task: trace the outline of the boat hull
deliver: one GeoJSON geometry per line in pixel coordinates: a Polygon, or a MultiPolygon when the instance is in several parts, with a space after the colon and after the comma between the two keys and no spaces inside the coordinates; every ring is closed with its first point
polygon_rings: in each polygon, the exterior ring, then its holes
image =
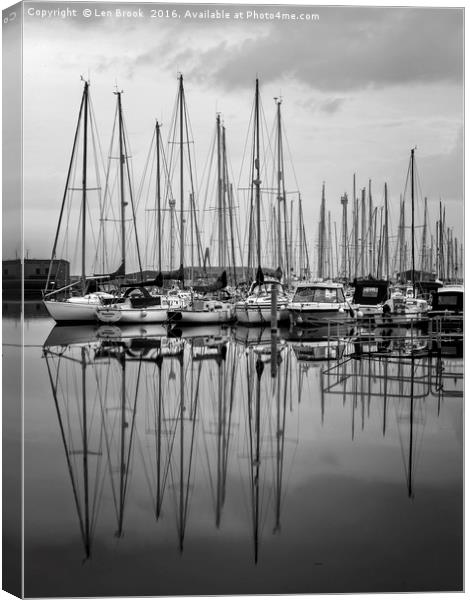
{"type": "Polygon", "coordinates": [[[103,323],[117,323],[121,324],[130,323],[165,323],[168,319],[168,310],[159,306],[155,306],[136,308],[124,306],[120,307],[107,307],[99,308],[96,312],[96,316],[99,321],[103,323]]]}
{"type": "MultiPolygon", "coordinates": [[[[235,305],[235,318],[239,323],[247,325],[258,325],[262,324],[267,325],[271,323],[271,306],[269,305],[262,306],[255,304],[239,303],[235,305]]],[[[289,321],[289,313],[287,309],[277,308],[277,322],[289,321]]]]}
{"type": "Polygon", "coordinates": [[[58,323],[71,323],[94,322],[96,321],[96,311],[101,305],[101,303],[95,302],[72,302],[64,301],[42,300],[50,316],[58,323]]]}
{"type": "Polygon", "coordinates": [[[289,308],[289,314],[291,325],[299,327],[326,327],[329,323],[332,327],[337,323],[342,323],[351,318],[349,311],[343,310],[336,308],[321,309],[315,308],[293,308],[289,308]]]}
{"type": "Polygon", "coordinates": [[[233,320],[233,312],[229,308],[225,309],[210,311],[184,310],[179,311],[181,318],[178,320],[178,324],[185,324],[202,325],[207,324],[228,323],[233,320]]]}

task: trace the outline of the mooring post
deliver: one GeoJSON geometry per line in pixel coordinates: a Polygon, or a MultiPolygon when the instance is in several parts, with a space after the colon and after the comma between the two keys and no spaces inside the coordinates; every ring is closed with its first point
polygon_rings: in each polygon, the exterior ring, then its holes
{"type": "Polygon", "coordinates": [[[277,372],[277,339],[278,335],[277,322],[277,287],[274,285],[272,285],[271,292],[271,376],[276,378],[277,372]]]}

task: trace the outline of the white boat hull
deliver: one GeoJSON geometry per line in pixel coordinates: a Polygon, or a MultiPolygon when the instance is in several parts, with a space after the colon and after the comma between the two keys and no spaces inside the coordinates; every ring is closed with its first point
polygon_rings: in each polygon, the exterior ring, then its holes
{"type": "Polygon", "coordinates": [[[163,323],[167,321],[168,317],[168,313],[167,309],[160,306],[154,306],[135,308],[123,305],[115,307],[105,307],[99,308],[96,312],[97,319],[103,323],[163,323]]]}
{"type": "Polygon", "coordinates": [[[43,302],[50,316],[57,322],[94,322],[96,319],[96,311],[101,306],[100,302],[93,301],[87,302],[77,302],[45,300],[43,302]]]}
{"type": "MultiPolygon", "coordinates": [[[[242,324],[251,324],[255,325],[264,324],[266,325],[271,323],[271,306],[267,305],[263,306],[258,304],[237,303],[235,306],[235,316],[237,321],[242,324]]],[[[283,309],[277,308],[277,322],[284,321],[289,319],[289,313],[287,309],[283,309]]]]}
{"type": "Polygon", "coordinates": [[[351,318],[349,307],[344,303],[339,304],[319,303],[291,303],[288,308],[292,326],[317,327],[322,327],[331,322],[332,324],[342,322],[351,318]]]}
{"type": "Polygon", "coordinates": [[[179,324],[208,324],[229,323],[233,318],[233,312],[229,308],[225,309],[210,311],[202,311],[186,309],[180,311],[181,317],[177,322],[179,324]]]}

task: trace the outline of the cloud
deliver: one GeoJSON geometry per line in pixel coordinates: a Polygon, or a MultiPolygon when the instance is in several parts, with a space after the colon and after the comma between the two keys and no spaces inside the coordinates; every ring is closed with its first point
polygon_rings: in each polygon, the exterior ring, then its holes
{"type": "Polygon", "coordinates": [[[229,89],[249,85],[258,70],[264,83],[284,78],[296,80],[318,90],[327,91],[342,91],[382,87],[392,85],[442,81],[461,81],[463,76],[463,14],[461,10],[399,8],[382,9],[368,8],[338,9],[320,9],[320,22],[284,22],[268,25],[262,34],[229,44],[225,41],[219,42],[197,56],[195,70],[197,75],[211,85],[215,83],[229,89]]]}
{"type": "Polygon", "coordinates": [[[320,106],[320,110],[329,114],[333,114],[337,112],[345,102],[345,98],[332,98],[323,102],[320,106]]]}
{"type": "Polygon", "coordinates": [[[454,201],[460,204],[463,199],[464,166],[463,162],[464,152],[464,130],[461,126],[456,133],[454,143],[448,152],[433,155],[423,156],[420,162],[420,169],[426,190],[432,190],[433,199],[440,198],[446,201],[454,201]]]}

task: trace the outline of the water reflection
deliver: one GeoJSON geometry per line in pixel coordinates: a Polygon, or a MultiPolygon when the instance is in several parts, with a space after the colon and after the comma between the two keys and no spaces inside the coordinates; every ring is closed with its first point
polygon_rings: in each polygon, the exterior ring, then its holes
{"type": "Polygon", "coordinates": [[[238,463],[250,530],[253,561],[257,564],[267,524],[272,533],[281,535],[283,507],[287,492],[286,463],[292,469],[299,440],[299,407],[313,396],[320,397],[322,427],[330,405],[339,397],[350,420],[350,434],[353,441],[359,430],[377,426],[376,414],[381,406],[380,432],[385,438],[391,417],[396,423],[408,497],[415,497],[414,476],[419,459],[428,409],[437,405],[437,418],[445,398],[461,396],[463,376],[461,361],[410,352],[409,334],[388,342],[386,357],[379,340],[348,340],[329,344],[324,341],[272,340],[270,331],[250,328],[199,328],[168,331],[160,326],[127,329],[84,327],[55,327],[46,339],[43,350],[82,542],[85,560],[90,558],[100,510],[115,511],[115,537],[122,538],[126,528],[126,507],[134,469],[143,475],[151,499],[155,521],[173,518],[178,549],[183,553],[193,497],[207,491],[213,508],[213,527],[222,528],[229,464],[238,463]],[[391,343],[398,352],[390,356],[391,343]]]}
{"type": "MultiPolygon", "coordinates": [[[[428,531],[436,541],[422,555],[422,568],[406,571],[409,581],[426,571],[429,559],[445,562],[438,580],[459,587],[455,569],[462,552],[458,543],[460,532],[461,456],[463,369],[460,340],[448,340],[437,353],[422,333],[406,331],[385,335],[355,330],[351,336],[326,341],[309,332],[282,331],[274,340],[269,329],[221,327],[167,329],[156,324],[143,327],[54,327],[39,350],[30,347],[31,364],[37,364],[48,381],[41,413],[30,402],[26,411],[34,415],[29,437],[41,426],[53,444],[63,451],[49,468],[44,467],[50,452],[44,441],[29,452],[30,473],[46,471],[58,484],[42,494],[43,501],[68,508],[61,522],[62,534],[71,546],[67,564],[80,590],[103,594],[112,589],[91,574],[81,581],[80,562],[99,566],[119,558],[110,549],[114,543],[123,556],[137,557],[125,565],[117,561],[123,577],[132,577],[143,560],[160,557],[169,571],[155,588],[151,566],[143,570],[135,593],[213,593],[399,590],[393,583],[405,565],[380,558],[382,543],[392,544],[395,552],[403,552],[402,543],[421,548],[428,531]],[[368,583],[339,573],[337,538],[378,573],[368,583]],[[368,539],[364,518],[376,528],[399,530],[402,542],[395,548],[394,533],[368,539]],[[212,567],[195,562],[209,553],[218,564],[218,584],[209,584],[212,567]],[[446,533],[436,530],[435,513],[446,510],[446,533]],[[288,572],[297,573],[295,584],[285,586],[280,563],[288,572]],[[311,574],[311,555],[324,571],[324,576],[311,574]],[[190,565],[197,565],[205,581],[195,582],[190,565]],[[238,559],[225,569],[220,565],[233,554],[238,559]],[[274,587],[264,584],[268,573],[279,583],[274,587]],[[224,588],[221,577],[229,577],[231,584],[224,588]],[[57,485],[62,492],[53,500],[57,485]],[[147,545],[138,545],[143,535],[147,545]]],[[[29,565],[39,551],[34,544],[28,544],[29,565]]],[[[33,588],[48,594],[49,588],[35,581],[33,588]]]]}

